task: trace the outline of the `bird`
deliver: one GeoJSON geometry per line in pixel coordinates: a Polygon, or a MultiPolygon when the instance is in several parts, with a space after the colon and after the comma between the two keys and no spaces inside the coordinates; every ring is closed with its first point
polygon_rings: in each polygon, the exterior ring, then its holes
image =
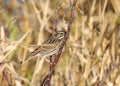
{"type": "Polygon", "coordinates": [[[53,55],[58,53],[60,46],[63,41],[65,37],[66,33],[65,31],[57,31],[53,33],[53,34],[49,39],[39,46],[29,54],[27,56],[24,61],[21,62],[22,64],[29,61],[31,59],[35,57],[49,57],[53,55]]]}

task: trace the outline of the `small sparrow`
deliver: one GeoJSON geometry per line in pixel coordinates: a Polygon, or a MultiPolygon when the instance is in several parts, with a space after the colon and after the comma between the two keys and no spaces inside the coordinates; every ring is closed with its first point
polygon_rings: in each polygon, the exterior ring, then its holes
{"type": "Polygon", "coordinates": [[[28,61],[34,57],[38,57],[36,56],[41,57],[49,57],[57,53],[58,53],[60,46],[62,42],[63,41],[66,34],[66,32],[64,31],[58,31],[56,32],[46,41],[41,45],[37,47],[34,51],[29,54],[23,62],[21,62],[22,64],[28,61]]]}

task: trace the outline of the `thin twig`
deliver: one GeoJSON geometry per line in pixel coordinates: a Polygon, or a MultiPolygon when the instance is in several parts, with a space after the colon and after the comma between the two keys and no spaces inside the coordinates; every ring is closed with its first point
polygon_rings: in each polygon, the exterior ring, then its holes
{"type": "Polygon", "coordinates": [[[49,83],[53,74],[55,67],[59,60],[62,53],[62,50],[69,36],[69,35],[71,28],[74,17],[74,10],[77,0],[74,0],[73,5],[71,2],[71,0],[70,0],[71,12],[70,20],[68,24],[68,28],[65,38],[62,43],[59,50],[58,54],[53,62],[53,64],[51,70],[47,76],[45,78],[40,86],[46,86],[44,85],[49,86],[50,86],[50,83],[49,83]]]}
{"type": "Polygon", "coordinates": [[[57,7],[55,11],[55,16],[54,20],[53,29],[52,28],[53,32],[52,30],[53,33],[56,32],[57,26],[57,14],[60,7],[60,1],[58,0],[57,7]]]}
{"type": "Polygon", "coordinates": [[[111,70],[106,74],[97,86],[103,86],[104,81],[112,74],[115,70],[116,69],[120,66],[120,62],[116,64],[115,64],[111,70]]]}
{"type": "Polygon", "coordinates": [[[8,86],[12,86],[12,80],[7,78],[10,76],[8,76],[8,72],[5,70],[3,70],[3,76],[6,80],[8,84],[8,86]]]}

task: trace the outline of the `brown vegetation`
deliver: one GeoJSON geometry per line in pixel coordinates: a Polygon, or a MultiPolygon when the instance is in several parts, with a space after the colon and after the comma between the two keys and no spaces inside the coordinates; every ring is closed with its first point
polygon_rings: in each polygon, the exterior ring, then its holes
{"type": "Polygon", "coordinates": [[[51,57],[53,58],[61,56],[58,60],[57,64],[55,64],[55,68],[52,76],[50,79],[51,86],[120,86],[120,73],[119,75],[120,69],[119,67],[120,63],[120,6],[120,0],[77,0],[76,5],[72,5],[76,0],[9,0],[1,0],[0,3],[0,86],[23,86],[21,85],[28,86],[40,86],[44,79],[50,72],[50,66],[49,57],[45,60],[39,58],[35,58],[27,62],[23,65],[20,64],[32,50],[43,43],[54,31],[59,30],[57,31],[63,30],[68,32],[69,39],[66,38],[66,44],[64,41],[65,46],[63,47],[62,54],[51,57]],[[75,16],[71,16],[73,12],[75,16]],[[72,21],[71,18],[75,18],[72,21]],[[70,9],[75,8],[72,10],[70,9]]]}

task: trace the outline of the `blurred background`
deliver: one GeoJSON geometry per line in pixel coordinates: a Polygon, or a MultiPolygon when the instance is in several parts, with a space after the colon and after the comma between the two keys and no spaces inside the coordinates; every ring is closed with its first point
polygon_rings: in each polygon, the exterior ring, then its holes
{"type": "MultiPolygon", "coordinates": [[[[52,33],[54,25],[56,26],[58,31],[66,31],[68,26],[67,27],[70,17],[70,9],[69,0],[0,0],[0,86],[40,86],[42,81],[49,72],[49,62],[45,60],[44,62],[41,58],[35,58],[27,62],[23,66],[19,63],[24,60],[26,56],[38,46],[42,44],[45,40],[49,38],[52,33]]],[[[78,0],[74,10],[75,14],[75,17],[73,21],[69,38],[66,43],[62,54],[60,59],[55,69],[55,71],[51,81],[51,86],[96,86],[102,79],[112,69],[114,65],[120,62],[120,4],[120,0],[78,0]]],[[[116,67],[116,70],[104,81],[104,86],[120,86],[120,69],[116,67]]]]}

